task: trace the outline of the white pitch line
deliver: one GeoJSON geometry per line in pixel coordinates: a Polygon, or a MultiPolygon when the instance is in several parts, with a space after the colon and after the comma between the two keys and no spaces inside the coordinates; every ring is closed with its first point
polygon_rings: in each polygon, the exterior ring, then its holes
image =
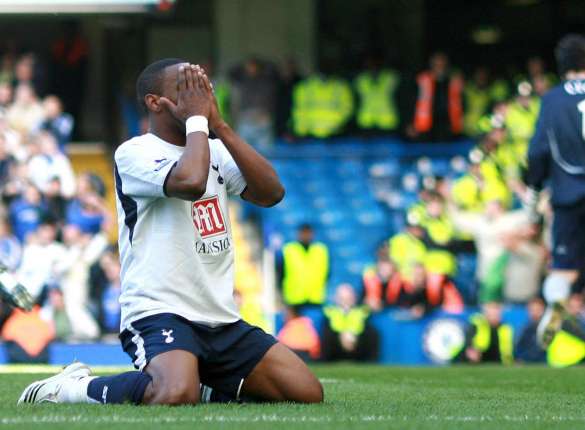
{"type": "Polygon", "coordinates": [[[491,416],[487,415],[473,416],[445,416],[431,415],[426,417],[381,415],[362,416],[342,418],[338,416],[294,416],[264,415],[248,417],[221,415],[208,415],[188,417],[154,417],[150,418],[130,417],[118,415],[109,415],[94,417],[88,417],[84,415],[67,416],[63,415],[45,415],[9,417],[0,418],[0,424],[7,425],[23,424],[32,425],[77,423],[130,424],[158,424],[181,423],[208,423],[213,422],[226,423],[243,423],[266,422],[289,423],[306,423],[389,422],[431,421],[436,422],[446,421],[457,422],[498,422],[496,421],[535,423],[572,422],[585,422],[585,416],[553,416],[549,417],[521,415],[517,416],[491,416]]]}

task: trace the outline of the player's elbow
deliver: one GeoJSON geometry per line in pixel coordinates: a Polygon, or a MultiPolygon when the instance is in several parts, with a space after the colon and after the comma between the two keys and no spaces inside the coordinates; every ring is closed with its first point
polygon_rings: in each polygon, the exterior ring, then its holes
{"type": "Polygon", "coordinates": [[[185,200],[194,201],[198,200],[205,194],[207,186],[207,177],[191,176],[192,177],[180,178],[178,177],[168,183],[166,189],[167,195],[185,200]]]}
{"type": "Polygon", "coordinates": [[[260,205],[264,207],[272,207],[282,201],[285,195],[285,188],[280,183],[272,189],[260,202],[260,205]]]}

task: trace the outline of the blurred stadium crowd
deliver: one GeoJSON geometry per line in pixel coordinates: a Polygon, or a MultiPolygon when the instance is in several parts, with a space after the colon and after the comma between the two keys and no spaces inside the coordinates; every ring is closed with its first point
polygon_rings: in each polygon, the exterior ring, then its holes
{"type": "Polygon", "coordinates": [[[91,173],[75,174],[66,150],[74,129],[75,118],[65,111],[62,99],[50,92],[59,88],[42,84],[37,72],[41,69],[33,53],[13,57],[10,53],[3,57],[0,78],[0,261],[7,270],[16,273],[18,280],[25,285],[38,304],[32,313],[13,312],[6,307],[0,308],[0,327],[2,338],[9,341],[9,356],[16,360],[34,357],[42,361],[44,348],[53,339],[76,341],[96,340],[103,333],[116,333],[119,327],[119,307],[117,300],[120,290],[118,258],[114,249],[110,248],[108,234],[113,222],[112,216],[104,201],[106,190],[101,177],[91,173]]]}
{"type": "MultiPolygon", "coordinates": [[[[429,69],[418,74],[414,81],[399,85],[400,75],[374,61],[368,62],[369,68],[350,81],[317,75],[299,81],[293,88],[290,123],[294,136],[326,137],[352,128],[363,136],[391,133],[416,141],[444,143],[466,136],[476,141],[467,158],[423,157],[411,161],[410,171],[395,160],[370,164],[366,174],[385,185],[374,187],[377,200],[384,203],[393,214],[400,213],[404,219],[391,225],[392,236],[379,245],[374,264],[363,266],[362,281],[347,285],[336,275],[330,280],[327,294],[329,254],[326,244],[313,242],[311,226],[302,226],[297,240],[284,245],[279,265],[284,303],[292,307],[287,317],[294,329],[285,324],[281,340],[325,359],[348,358],[376,360],[376,335],[368,323],[371,315],[390,309],[397,318],[419,319],[438,311],[453,314],[465,313],[466,305],[480,305],[480,312],[470,316],[464,345],[452,351],[451,360],[511,362],[515,358],[525,361],[544,361],[547,355],[536,343],[536,325],[542,314],[541,286],[549,261],[551,213],[546,197],[541,200],[540,219],[531,219],[523,208],[529,193],[523,181],[529,143],[536,126],[541,96],[557,81],[554,75],[546,72],[541,59],[530,58],[525,73],[507,80],[490,78],[488,69],[479,66],[469,78],[449,66],[448,58],[441,52],[430,57],[429,69]],[[502,320],[503,304],[526,304],[530,321],[521,333],[516,333],[502,320]],[[324,327],[314,327],[322,336],[301,336],[296,324],[308,326],[316,321],[304,318],[302,310],[307,307],[323,307],[324,327]],[[322,129],[334,119],[339,121],[326,132],[322,129]],[[327,81],[330,86],[329,94],[323,87],[327,81]],[[327,96],[338,101],[326,104],[327,96]]],[[[572,299],[571,312],[582,321],[583,307],[579,281],[572,299]]],[[[354,242],[367,234],[359,227],[354,230],[354,242]]],[[[334,251],[333,266],[341,264],[334,251]]],[[[384,240],[384,232],[378,231],[378,240],[384,240]]],[[[358,168],[348,175],[364,173],[358,168]]]]}
{"type": "MultiPolygon", "coordinates": [[[[411,162],[409,170],[388,174],[397,160],[370,165],[368,171],[350,168],[339,174],[360,177],[367,184],[371,176],[378,181],[369,204],[384,206],[398,218],[390,230],[378,229],[373,233],[377,251],[358,260],[376,262],[360,265],[361,285],[331,274],[331,265],[345,265],[325,244],[317,241],[311,225],[300,226],[298,239],[287,242],[277,254],[277,269],[286,315],[279,338],[308,358],[377,360],[379,336],[368,323],[371,314],[390,309],[399,310],[402,318],[419,319],[437,310],[461,314],[467,305],[483,305],[484,312],[471,317],[467,346],[455,355],[470,361],[494,360],[508,362],[513,355],[512,338],[525,342],[527,350],[535,352],[535,324],[543,310],[539,292],[548,262],[550,211],[543,199],[541,220],[528,219],[521,206],[527,195],[521,176],[526,165],[528,144],[539,113],[539,97],[557,81],[538,57],[529,59],[525,72],[512,76],[491,76],[489,68],[479,67],[468,77],[451,65],[445,53],[432,54],[428,68],[411,78],[385,66],[377,57],[366,58],[364,70],[350,79],[323,72],[302,76],[292,60],[280,71],[271,63],[251,58],[213,81],[222,114],[234,125],[241,136],[260,149],[270,148],[277,137],[291,143],[358,134],[365,141],[382,136],[422,142],[447,142],[470,138],[477,142],[467,158],[421,157],[411,162]],[[528,304],[532,319],[526,333],[520,335],[501,330],[501,303],[528,304]],[[302,315],[306,307],[323,310],[325,327],[314,327],[314,321],[302,315]],[[475,272],[461,271],[462,262],[470,261],[475,272]]],[[[89,341],[119,330],[119,258],[107,239],[113,216],[106,208],[104,182],[92,172],[75,176],[66,152],[78,115],[80,101],[70,102],[74,115],[65,112],[58,88],[39,78],[41,69],[32,54],[4,56],[0,69],[0,182],[1,186],[0,261],[26,285],[41,305],[30,315],[3,309],[0,324],[4,340],[14,340],[14,355],[38,356],[50,340],[89,341]]],[[[581,296],[575,294],[572,309],[576,315],[583,312],[581,296]]],[[[83,58],[83,46],[74,46],[72,52],[83,58]]],[[[291,192],[289,201],[307,196],[291,192]]],[[[544,352],[536,351],[537,360],[544,360],[544,352]]]]}

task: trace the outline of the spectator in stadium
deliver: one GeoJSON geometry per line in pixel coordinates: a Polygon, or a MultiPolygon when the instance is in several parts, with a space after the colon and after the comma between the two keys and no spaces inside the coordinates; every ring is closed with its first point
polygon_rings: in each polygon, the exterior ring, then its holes
{"type": "Polygon", "coordinates": [[[53,324],[55,333],[55,339],[61,341],[75,341],[79,339],[71,337],[73,327],[77,324],[77,320],[72,320],[67,316],[63,291],[57,287],[53,287],[48,290],[48,306],[45,307],[50,314],[50,320],[53,324]]]}
{"type": "Polygon", "coordinates": [[[15,57],[12,52],[5,52],[0,61],[0,85],[7,85],[12,89],[12,84],[14,77],[14,69],[15,57]]]}
{"type": "Polygon", "coordinates": [[[542,363],[546,362],[546,352],[539,344],[537,340],[537,326],[544,313],[545,305],[541,297],[534,297],[527,303],[527,308],[529,319],[528,323],[522,329],[515,347],[515,354],[516,360],[520,362],[537,363],[542,363]]]}
{"type": "Polygon", "coordinates": [[[65,146],[70,142],[74,125],[74,120],[72,115],[63,111],[63,105],[60,99],[54,95],[48,95],[43,101],[43,105],[45,113],[45,120],[40,124],[40,128],[47,131],[52,134],[57,141],[59,150],[64,153],[65,151],[65,146]]]}
{"type": "Polygon", "coordinates": [[[60,179],[57,176],[50,179],[44,192],[44,201],[46,205],[46,212],[59,220],[64,220],[67,206],[69,200],[64,197],[62,192],[60,179]]]}
{"type": "Polygon", "coordinates": [[[456,260],[454,253],[457,249],[454,226],[445,209],[445,203],[443,198],[436,190],[427,192],[428,196],[424,205],[424,211],[419,215],[421,219],[421,225],[424,230],[423,241],[426,247],[425,266],[431,273],[451,276],[455,275],[457,267],[456,260]]]}
{"type": "Polygon", "coordinates": [[[0,110],[0,135],[5,143],[7,152],[19,162],[23,163],[27,160],[29,155],[25,144],[19,133],[11,128],[10,127],[6,116],[6,112],[0,110]]]}
{"type": "Polygon", "coordinates": [[[400,289],[396,288],[393,292],[392,298],[393,300],[392,304],[408,309],[410,316],[414,318],[420,318],[437,308],[450,313],[461,313],[464,308],[463,299],[455,286],[447,276],[439,274],[429,273],[423,264],[413,264],[411,280],[403,282],[400,289]]]}
{"type": "Polygon", "coordinates": [[[393,261],[389,259],[387,247],[383,246],[378,251],[376,264],[366,267],[362,275],[363,288],[364,294],[364,303],[374,312],[382,311],[385,307],[395,305],[397,301],[396,296],[397,292],[401,290],[403,282],[397,266],[393,261]]]}
{"type": "Polygon", "coordinates": [[[20,133],[22,137],[26,137],[44,120],[45,112],[42,105],[39,101],[32,86],[28,84],[20,84],[16,89],[14,103],[8,109],[6,113],[7,120],[11,128],[20,133]]]}
{"type": "Polygon", "coordinates": [[[4,323],[0,334],[6,349],[8,363],[48,363],[49,359],[48,345],[55,339],[55,326],[48,313],[42,310],[40,306],[35,306],[31,312],[25,312],[18,309],[13,311],[4,323]]]}
{"type": "Polygon", "coordinates": [[[348,284],[340,284],[335,291],[335,304],[323,308],[326,319],[323,331],[322,354],[324,361],[351,360],[375,362],[378,358],[379,346],[378,332],[368,323],[370,312],[366,306],[357,306],[357,299],[356,294],[352,286],[348,284]]]}
{"type": "Polygon", "coordinates": [[[66,258],[66,249],[62,244],[56,241],[58,231],[57,228],[57,220],[45,215],[41,221],[37,231],[28,237],[24,246],[21,264],[17,272],[17,278],[19,282],[25,286],[32,297],[39,303],[44,303],[49,287],[58,285],[60,278],[60,266],[66,258]]]}
{"type": "Polygon", "coordinates": [[[273,143],[274,133],[274,119],[273,115],[276,105],[276,95],[278,80],[278,72],[272,64],[252,57],[230,71],[230,77],[232,84],[232,113],[237,126],[237,132],[244,140],[256,147],[268,147],[273,143]]]}
{"type": "Polygon", "coordinates": [[[313,74],[297,83],[293,91],[292,121],[295,136],[300,137],[328,138],[340,134],[346,127],[353,113],[354,105],[350,84],[345,80],[332,75],[326,75],[324,69],[319,73],[313,74]]]}
{"type": "Polygon", "coordinates": [[[536,93],[540,97],[542,96],[559,81],[557,77],[554,73],[547,72],[545,63],[541,56],[533,56],[528,59],[526,63],[526,70],[527,74],[516,77],[516,82],[527,81],[532,85],[536,93]]]}
{"type": "Polygon", "coordinates": [[[75,178],[72,166],[68,158],[60,151],[55,137],[50,132],[41,132],[34,138],[34,144],[38,145],[39,153],[33,156],[28,163],[29,178],[41,192],[46,193],[52,182],[56,177],[59,181],[61,194],[64,198],[68,199],[73,197],[75,193],[75,178]]]}
{"type": "Polygon", "coordinates": [[[22,85],[31,87],[34,93],[38,95],[43,95],[45,88],[44,76],[42,72],[42,68],[38,61],[37,56],[33,53],[30,52],[23,55],[16,61],[14,69],[14,77],[12,83],[13,88],[17,88],[22,85]]]}
{"type": "Polygon", "coordinates": [[[530,138],[534,135],[538,116],[540,109],[540,98],[533,96],[533,86],[529,83],[525,81],[518,84],[516,98],[508,104],[505,119],[505,125],[517,159],[525,166],[527,159],[528,145],[530,138]]]}
{"type": "Polygon", "coordinates": [[[472,315],[469,320],[470,324],[466,334],[466,342],[463,351],[463,360],[472,363],[487,363],[492,362],[506,364],[512,364],[514,360],[513,351],[513,330],[511,326],[502,322],[502,305],[498,302],[489,302],[482,305],[482,312],[472,315]]]}
{"type": "Polygon", "coordinates": [[[63,260],[59,264],[59,272],[62,273],[60,284],[63,291],[65,311],[70,321],[74,321],[71,334],[72,338],[79,340],[93,340],[99,336],[99,327],[89,310],[89,271],[91,266],[98,261],[108,245],[107,237],[101,233],[93,235],[82,232],[78,226],[70,224],[63,228],[63,239],[66,249],[63,260]]]}
{"type": "Polygon", "coordinates": [[[423,241],[424,235],[424,231],[421,225],[421,217],[415,214],[411,213],[406,216],[406,226],[405,230],[391,237],[389,241],[389,258],[397,264],[401,275],[405,279],[411,279],[411,270],[415,264],[424,262],[426,255],[426,247],[423,241]]]}
{"type": "Polygon", "coordinates": [[[356,120],[357,126],[362,132],[377,133],[384,133],[395,132],[400,124],[399,110],[397,100],[397,93],[400,82],[400,75],[396,71],[383,67],[383,62],[379,55],[370,55],[366,58],[364,71],[357,75],[353,82],[353,86],[357,96],[357,105],[356,120]]]}
{"type": "Polygon", "coordinates": [[[479,126],[481,118],[488,113],[488,111],[495,100],[494,89],[490,82],[490,76],[489,69],[484,66],[479,66],[474,71],[471,80],[465,83],[464,92],[465,111],[464,118],[464,128],[466,136],[477,136],[480,132],[479,126]]]}
{"type": "Polygon", "coordinates": [[[449,141],[460,136],[463,131],[463,77],[450,69],[449,60],[446,54],[442,52],[435,52],[430,59],[430,69],[422,72],[416,77],[417,89],[417,97],[411,124],[406,131],[411,138],[426,141],[449,141]]]}
{"type": "Polygon", "coordinates": [[[40,224],[42,217],[46,211],[46,207],[42,200],[42,194],[32,183],[27,183],[21,197],[14,198],[9,207],[9,217],[13,232],[22,244],[26,239],[28,234],[35,232],[40,224]]]}
{"type": "Polygon", "coordinates": [[[282,257],[278,269],[281,275],[281,289],[284,303],[291,306],[301,306],[305,305],[322,306],[326,299],[326,286],[329,273],[329,252],[326,245],[314,240],[314,230],[310,224],[302,224],[298,230],[297,241],[290,242],[284,245],[282,252],[282,257]]]}
{"type": "Polygon", "coordinates": [[[11,105],[13,97],[13,90],[10,84],[8,83],[0,83],[0,109],[1,111],[5,111],[11,105]]]}
{"type": "Polygon", "coordinates": [[[279,341],[288,347],[298,355],[305,361],[313,361],[319,359],[321,352],[321,345],[319,335],[313,324],[313,321],[309,318],[300,314],[298,308],[293,306],[287,306],[285,312],[285,322],[283,326],[276,336],[279,341]]]}
{"type": "Polygon", "coordinates": [[[12,234],[9,222],[4,216],[0,216],[0,264],[6,267],[11,272],[15,271],[20,263],[22,252],[21,246],[17,238],[12,234]]]}
{"type": "Polygon", "coordinates": [[[296,62],[293,58],[289,58],[284,63],[281,71],[277,97],[276,130],[277,136],[285,137],[289,139],[292,137],[292,114],[293,94],[294,88],[303,78],[296,62]]]}
{"type": "Polygon", "coordinates": [[[109,231],[112,220],[111,215],[105,203],[105,187],[102,180],[96,174],[86,173],[78,176],[76,197],[70,202],[66,210],[66,224],[77,225],[83,233],[95,234],[101,231],[109,231]]]}
{"type": "Polygon", "coordinates": [[[548,251],[542,239],[542,226],[534,225],[525,225],[516,230],[506,232],[502,235],[501,239],[508,256],[504,274],[503,299],[508,303],[526,303],[540,292],[544,275],[545,264],[548,256],[548,251]]]}
{"type": "Polygon", "coordinates": [[[480,284],[479,301],[483,303],[501,300],[506,277],[506,272],[510,258],[510,253],[515,247],[519,240],[524,241],[533,237],[534,233],[527,213],[522,210],[506,212],[501,199],[494,198],[486,203],[484,213],[464,213],[451,206],[450,215],[455,227],[461,231],[470,234],[474,239],[478,253],[477,278],[480,284]],[[505,238],[509,238],[506,242],[505,238]]]}
{"type": "Polygon", "coordinates": [[[112,252],[106,252],[101,258],[99,263],[105,275],[106,283],[105,287],[101,295],[100,308],[101,322],[101,326],[105,333],[113,333],[117,334],[119,332],[121,312],[121,306],[119,300],[121,292],[120,269],[120,265],[118,256],[112,252]]]}
{"type": "Polygon", "coordinates": [[[16,161],[12,154],[8,150],[6,139],[4,135],[0,132],[0,184],[5,184],[9,180],[9,176],[11,172],[15,165],[16,161]]]}

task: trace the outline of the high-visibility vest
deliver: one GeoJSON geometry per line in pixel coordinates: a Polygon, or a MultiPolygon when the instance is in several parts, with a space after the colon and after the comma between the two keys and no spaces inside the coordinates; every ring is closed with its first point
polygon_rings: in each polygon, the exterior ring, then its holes
{"type": "Polygon", "coordinates": [[[396,303],[404,284],[399,273],[394,273],[384,286],[377,273],[375,266],[370,266],[365,269],[362,276],[366,298],[371,299],[369,300],[384,301],[388,305],[392,305],[396,303]]]}
{"type": "Polygon", "coordinates": [[[396,263],[402,276],[407,279],[411,278],[413,264],[424,263],[427,252],[426,246],[424,244],[421,240],[405,231],[404,233],[400,233],[392,237],[389,242],[389,253],[390,259],[396,263]]]}
{"type": "MultiPolygon", "coordinates": [[[[491,337],[491,328],[485,316],[481,314],[475,314],[471,316],[470,321],[475,327],[476,331],[471,343],[474,348],[483,353],[488,350],[492,340],[491,337]]],[[[509,364],[513,363],[513,330],[511,326],[506,324],[501,324],[497,329],[499,344],[499,348],[502,364],[509,364]]]]}
{"type": "Polygon", "coordinates": [[[531,138],[534,133],[538,116],[540,109],[540,100],[537,98],[532,98],[527,109],[516,101],[509,104],[506,114],[505,124],[512,141],[516,141],[520,140],[527,141],[531,138]]]}
{"type": "Polygon", "coordinates": [[[489,108],[491,101],[490,88],[480,88],[472,83],[466,84],[464,89],[465,103],[466,108],[464,118],[464,125],[466,134],[472,136],[480,133],[479,124],[480,120],[489,108]]]}
{"type": "Polygon", "coordinates": [[[298,242],[292,242],[285,245],[283,249],[284,268],[283,291],[283,298],[286,304],[291,305],[298,305],[308,303],[320,305],[324,303],[326,298],[326,285],[329,268],[329,255],[326,245],[317,242],[309,245],[308,249],[298,242]]]}
{"type": "MultiPolygon", "coordinates": [[[[436,84],[435,79],[431,73],[427,71],[419,74],[417,78],[418,90],[418,96],[415,109],[414,127],[417,132],[422,133],[430,131],[433,125],[433,102],[436,84]]],[[[460,134],[463,130],[463,106],[462,102],[463,80],[457,76],[450,77],[448,88],[448,111],[451,129],[454,134],[460,134]]]]}
{"type": "Polygon", "coordinates": [[[444,249],[439,249],[427,248],[427,252],[424,259],[424,266],[428,273],[453,276],[457,271],[457,261],[455,256],[450,252],[444,249]]]}
{"type": "Polygon", "coordinates": [[[556,334],[547,350],[547,361],[550,366],[555,367],[567,367],[581,363],[585,358],[585,342],[569,333],[561,331],[556,334]]]}
{"type": "Polygon", "coordinates": [[[507,81],[501,79],[497,79],[491,84],[490,89],[490,96],[493,102],[502,102],[508,99],[510,89],[507,81]]]}
{"type": "Polygon", "coordinates": [[[393,130],[398,127],[399,119],[398,110],[395,103],[395,94],[399,81],[399,77],[396,72],[389,70],[383,70],[378,73],[367,72],[363,72],[357,76],[354,82],[354,86],[359,97],[359,106],[356,118],[358,126],[363,129],[369,129],[376,128],[384,130],[393,130]]]}
{"type": "Polygon", "coordinates": [[[480,186],[477,179],[473,175],[468,173],[456,180],[451,188],[451,197],[456,205],[463,210],[473,212],[483,212],[483,203],[481,199],[480,186]]]}
{"type": "Polygon", "coordinates": [[[358,336],[365,330],[366,321],[370,314],[369,309],[365,306],[361,306],[352,308],[346,312],[345,310],[337,306],[328,306],[324,308],[324,313],[329,322],[330,329],[337,333],[348,332],[358,336]]]}
{"type": "Polygon", "coordinates": [[[279,341],[288,347],[294,350],[305,351],[314,359],[318,358],[320,354],[320,341],[318,333],[315,329],[311,319],[307,317],[296,317],[296,318],[289,320],[283,327],[278,334],[277,337],[279,341]]]}
{"type": "Polygon", "coordinates": [[[318,76],[314,76],[297,83],[293,90],[293,104],[292,111],[293,129],[296,135],[303,137],[308,136],[320,138],[326,138],[340,131],[351,116],[353,109],[353,99],[350,86],[346,81],[331,77],[322,78],[318,76]]]}
{"type": "Polygon", "coordinates": [[[16,343],[31,356],[35,357],[40,354],[55,337],[55,329],[54,324],[43,319],[41,315],[41,307],[35,306],[31,312],[25,312],[19,309],[15,309],[2,328],[1,336],[4,340],[13,341],[16,343]]]}
{"type": "Polygon", "coordinates": [[[443,311],[453,313],[461,313],[464,309],[464,302],[459,292],[455,286],[446,276],[439,274],[433,274],[431,273],[427,275],[426,296],[429,303],[433,306],[437,306],[441,305],[443,311]]]}

